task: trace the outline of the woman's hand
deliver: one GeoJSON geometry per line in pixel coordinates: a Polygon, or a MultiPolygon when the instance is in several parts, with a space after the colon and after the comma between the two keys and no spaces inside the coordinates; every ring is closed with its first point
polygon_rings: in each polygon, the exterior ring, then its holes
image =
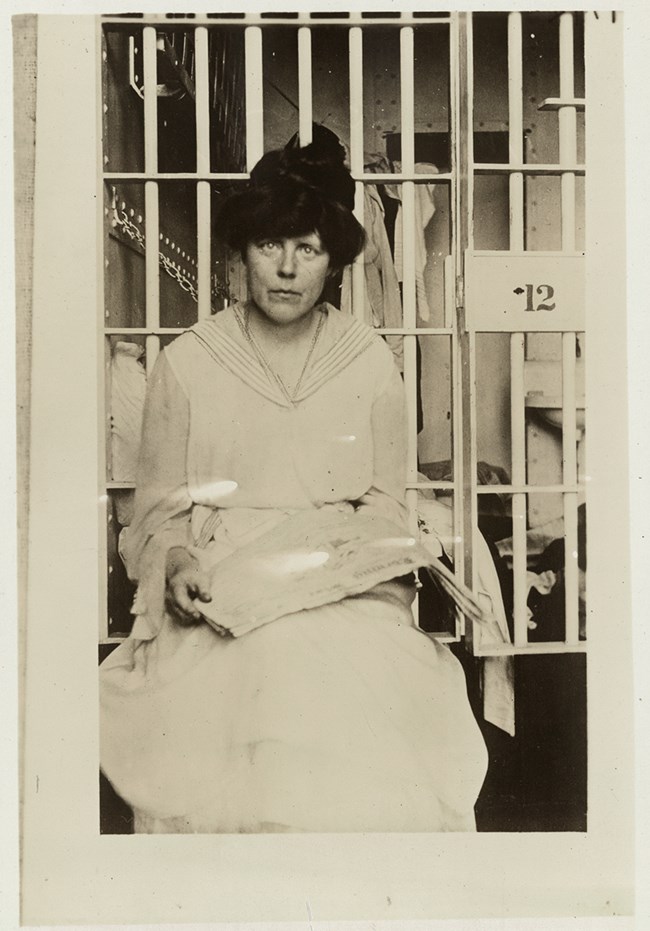
{"type": "Polygon", "coordinates": [[[195,602],[207,603],[211,601],[207,576],[201,569],[199,563],[185,547],[173,547],[167,552],[166,567],[166,583],[165,600],[167,610],[178,623],[187,626],[198,623],[202,620],[202,615],[195,602]]]}

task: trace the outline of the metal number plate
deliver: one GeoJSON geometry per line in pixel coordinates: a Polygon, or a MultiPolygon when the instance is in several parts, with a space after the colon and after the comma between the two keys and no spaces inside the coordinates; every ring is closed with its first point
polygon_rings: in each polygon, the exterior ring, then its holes
{"type": "Polygon", "coordinates": [[[576,331],[585,329],[585,261],[583,256],[542,253],[510,254],[484,254],[466,253],[466,317],[468,330],[493,332],[544,331],[576,331]]]}

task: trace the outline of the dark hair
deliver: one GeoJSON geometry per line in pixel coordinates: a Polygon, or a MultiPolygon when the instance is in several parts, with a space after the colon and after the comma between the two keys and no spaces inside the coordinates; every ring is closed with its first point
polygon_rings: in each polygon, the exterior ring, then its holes
{"type": "Polygon", "coordinates": [[[266,238],[280,238],[300,236],[313,232],[318,233],[329,256],[331,268],[339,269],[351,263],[364,247],[366,233],[351,212],[354,201],[354,183],[340,156],[333,157],[331,150],[324,150],[315,142],[301,149],[291,143],[284,149],[270,152],[263,156],[252,171],[250,185],[226,198],[215,217],[215,234],[232,249],[238,251],[245,258],[248,244],[266,238]]]}

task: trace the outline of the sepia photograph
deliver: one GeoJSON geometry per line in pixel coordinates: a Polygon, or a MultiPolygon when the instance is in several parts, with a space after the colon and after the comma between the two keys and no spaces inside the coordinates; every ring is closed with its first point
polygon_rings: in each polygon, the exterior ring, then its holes
{"type": "Polygon", "coordinates": [[[14,15],[12,20],[15,172],[22,922],[28,925],[250,920],[419,919],[632,915],[634,894],[632,628],[628,533],[625,247],[624,11],[479,7],[444,11],[380,2],[376,6],[220,4],[208,9],[14,15]]]}
{"type": "MultiPolygon", "coordinates": [[[[101,677],[102,772],[132,811],[137,832],[474,830],[474,808],[483,830],[586,830],[587,812],[585,648],[587,640],[584,457],[586,343],[584,315],[584,14],[580,13],[483,13],[467,15],[361,17],[310,16],[306,25],[282,14],[248,26],[244,17],[185,22],[109,17],[102,22],[107,565],[107,599],[101,677]],[[223,589],[209,573],[226,556],[237,594],[262,598],[278,572],[291,588],[306,571],[322,589],[328,550],[297,539],[272,547],[258,577],[231,557],[296,514],[316,519],[332,507],[346,515],[382,515],[396,526],[378,540],[417,538],[473,592],[485,620],[469,621],[423,572],[396,571],[350,592],[323,590],[321,604],[281,606],[270,626],[224,637],[205,621],[206,605],[219,623],[223,589]]],[[[104,814],[115,831],[128,816],[106,786],[104,814]]]]}

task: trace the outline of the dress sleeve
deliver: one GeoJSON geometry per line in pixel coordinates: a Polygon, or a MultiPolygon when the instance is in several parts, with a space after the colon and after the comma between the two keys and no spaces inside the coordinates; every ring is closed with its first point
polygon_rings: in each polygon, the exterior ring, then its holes
{"type": "Polygon", "coordinates": [[[405,527],[407,521],[407,510],[405,500],[406,456],[407,439],[406,426],[406,402],[403,381],[393,361],[390,351],[385,347],[383,376],[373,404],[371,416],[373,443],[373,485],[358,501],[358,510],[370,509],[405,527]]]}
{"type": "Polygon", "coordinates": [[[189,402],[172,370],[163,351],[157,359],[148,383],[143,419],[142,436],[137,470],[133,521],[130,525],[124,547],[124,557],[129,578],[139,583],[133,610],[137,618],[131,635],[139,639],[149,639],[156,635],[161,623],[164,604],[165,564],[167,552],[172,546],[192,546],[190,522],[192,504],[187,487],[186,458],[189,429],[189,402]]]}

